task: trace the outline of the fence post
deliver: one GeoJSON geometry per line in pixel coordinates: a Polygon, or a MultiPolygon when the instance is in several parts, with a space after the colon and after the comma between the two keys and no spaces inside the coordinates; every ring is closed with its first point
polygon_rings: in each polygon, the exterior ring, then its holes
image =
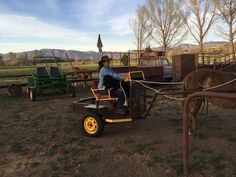
{"type": "Polygon", "coordinates": [[[216,70],[216,59],[214,59],[214,70],[216,70]]]}
{"type": "Polygon", "coordinates": [[[236,52],[234,52],[234,63],[236,61],[235,54],[236,52]]]}

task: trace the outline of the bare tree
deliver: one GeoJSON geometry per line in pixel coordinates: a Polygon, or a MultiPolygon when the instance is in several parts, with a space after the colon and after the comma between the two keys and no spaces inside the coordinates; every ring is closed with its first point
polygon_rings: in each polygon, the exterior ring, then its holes
{"type": "Polygon", "coordinates": [[[138,53],[138,59],[140,55],[139,51],[143,49],[144,48],[144,44],[148,42],[149,38],[150,37],[152,33],[152,29],[151,25],[148,20],[147,15],[147,13],[145,5],[141,5],[143,6],[138,6],[137,10],[136,11],[136,16],[135,18],[130,20],[130,26],[132,29],[134,33],[137,47],[138,53]]]}
{"type": "Polygon", "coordinates": [[[230,51],[233,52],[235,51],[234,46],[234,40],[236,37],[236,1],[234,0],[213,0],[213,1],[215,4],[218,11],[218,13],[217,13],[223,21],[223,22],[227,24],[228,28],[228,29],[227,33],[226,30],[221,28],[220,32],[221,32],[224,37],[228,38],[228,39],[230,43],[230,51]]]}
{"type": "Polygon", "coordinates": [[[204,39],[212,26],[216,20],[216,14],[215,16],[216,8],[216,7],[211,1],[207,0],[185,0],[185,6],[186,4],[184,15],[185,22],[187,25],[188,29],[190,33],[197,42],[199,45],[200,51],[203,56],[204,53],[204,39]],[[187,18],[186,19],[186,14],[187,16],[189,15],[191,17],[187,18]]]}
{"type": "Polygon", "coordinates": [[[187,30],[185,30],[185,22],[181,12],[181,7],[184,1],[180,0],[147,0],[146,9],[147,7],[148,16],[153,26],[153,39],[163,47],[166,52],[167,48],[175,46],[182,42],[185,36],[186,36],[187,30]]]}
{"type": "Polygon", "coordinates": [[[28,57],[27,52],[21,52],[23,53],[18,53],[16,57],[18,61],[18,64],[23,65],[27,65],[28,59],[28,57]]]}
{"type": "Polygon", "coordinates": [[[7,56],[7,59],[10,60],[15,60],[16,58],[16,53],[10,52],[9,52],[7,56]]]}
{"type": "Polygon", "coordinates": [[[32,57],[32,62],[35,66],[39,61],[39,59],[42,55],[40,50],[34,50],[32,57]]]}

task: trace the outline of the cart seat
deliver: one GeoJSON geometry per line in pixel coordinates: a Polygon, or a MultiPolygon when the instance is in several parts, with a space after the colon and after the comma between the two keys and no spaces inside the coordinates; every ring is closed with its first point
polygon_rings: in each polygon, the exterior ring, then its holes
{"type": "Polygon", "coordinates": [[[46,67],[37,67],[36,69],[36,73],[37,77],[45,78],[49,78],[49,75],[47,71],[46,67]]]}
{"type": "Polygon", "coordinates": [[[99,81],[98,80],[94,80],[96,81],[93,81],[92,85],[91,90],[93,94],[96,99],[96,101],[108,101],[117,100],[117,98],[116,97],[112,97],[110,91],[110,89],[106,89],[104,90],[98,89],[98,85],[99,81]]]}
{"type": "Polygon", "coordinates": [[[58,67],[50,67],[50,73],[51,77],[62,77],[61,73],[58,67]]]}

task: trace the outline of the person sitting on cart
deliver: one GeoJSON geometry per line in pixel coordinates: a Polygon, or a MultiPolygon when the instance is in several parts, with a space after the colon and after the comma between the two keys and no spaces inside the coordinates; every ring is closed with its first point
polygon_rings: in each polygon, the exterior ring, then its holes
{"type": "Polygon", "coordinates": [[[105,56],[102,56],[100,61],[99,62],[99,80],[98,89],[110,89],[111,94],[117,97],[118,99],[117,104],[118,110],[118,114],[122,114],[122,115],[126,114],[126,112],[124,108],[125,98],[125,96],[123,92],[120,88],[120,82],[124,80],[125,78],[117,73],[113,70],[110,67],[110,59],[107,55],[103,55],[105,56]]]}

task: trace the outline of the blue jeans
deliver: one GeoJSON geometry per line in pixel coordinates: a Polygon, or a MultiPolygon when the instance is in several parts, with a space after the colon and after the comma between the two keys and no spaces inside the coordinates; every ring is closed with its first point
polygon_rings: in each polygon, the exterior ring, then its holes
{"type": "Polygon", "coordinates": [[[124,94],[122,90],[115,89],[111,89],[111,94],[118,98],[117,104],[118,108],[119,109],[123,109],[124,107],[125,98],[124,94]]]}

